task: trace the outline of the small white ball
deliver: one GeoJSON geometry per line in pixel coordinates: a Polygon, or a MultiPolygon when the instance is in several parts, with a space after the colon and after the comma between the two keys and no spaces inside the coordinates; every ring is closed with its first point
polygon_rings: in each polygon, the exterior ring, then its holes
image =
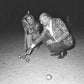
{"type": "Polygon", "coordinates": [[[31,60],[28,58],[26,58],[26,62],[29,62],[31,60]]]}
{"type": "Polygon", "coordinates": [[[52,79],[52,75],[51,74],[47,74],[46,77],[47,80],[51,80],[52,79]]]}
{"type": "Polygon", "coordinates": [[[18,58],[21,58],[21,55],[18,55],[18,58]]]}

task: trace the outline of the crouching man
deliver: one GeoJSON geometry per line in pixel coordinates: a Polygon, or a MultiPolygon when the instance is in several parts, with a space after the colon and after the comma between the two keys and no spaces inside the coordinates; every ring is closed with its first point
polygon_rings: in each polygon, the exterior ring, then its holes
{"type": "Polygon", "coordinates": [[[40,16],[40,22],[43,26],[43,28],[44,28],[42,33],[40,37],[37,39],[36,40],[31,46],[31,47],[28,52],[29,55],[31,52],[38,43],[42,40],[45,45],[46,43],[46,45],[50,51],[52,56],[58,56],[58,58],[62,58],[67,54],[67,50],[69,50],[74,45],[73,38],[64,22],[59,18],[54,18],[50,17],[47,13],[42,13],[40,16]]]}

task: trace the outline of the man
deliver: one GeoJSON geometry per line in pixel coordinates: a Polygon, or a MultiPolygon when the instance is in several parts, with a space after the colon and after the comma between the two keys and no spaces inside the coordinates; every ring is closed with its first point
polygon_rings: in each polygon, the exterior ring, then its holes
{"type": "Polygon", "coordinates": [[[44,29],[41,35],[31,46],[30,50],[28,52],[29,55],[30,53],[38,43],[42,40],[47,46],[51,53],[51,55],[58,55],[60,59],[61,58],[62,58],[67,54],[67,50],[71,48],[73,45],[73,39],[66,26],[64,22],[59,18],[54,18],[50,17],[47,13],[44,13],[40,15],[40,23],[42,24],[44,29]]]}
{"type": "MultiPolygon", "coordinates": [[[[24,36],[24,47],[25,53],[28,51],[32,44],[34,40],[36,40],[39,36],[39,23],[37,23],[34,19],[34,17],[30,14],[29,10],[28,12],[22,19],[23,26],[25,35],[24,36]]],[[[27,55],[26,53],[25,57],[27,55]]]]}

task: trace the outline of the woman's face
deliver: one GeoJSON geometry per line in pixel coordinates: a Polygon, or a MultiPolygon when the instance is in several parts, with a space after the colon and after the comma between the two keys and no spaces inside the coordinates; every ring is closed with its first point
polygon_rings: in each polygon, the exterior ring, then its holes
{"type": "Polygon", "coordinates": [[[27,21],[31,26],[34,22],[34,19],[33,18],[29,16],[27,19],[27,21]]]}

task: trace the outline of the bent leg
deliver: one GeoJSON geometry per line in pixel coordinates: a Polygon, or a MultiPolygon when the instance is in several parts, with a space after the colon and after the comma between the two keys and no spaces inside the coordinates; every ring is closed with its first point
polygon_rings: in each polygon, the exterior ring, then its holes
{"type": "Polygon", "coordinates": [[[62,52],[68,48],[68,47],[64,45],[63,41],[59,42],[61,43],[55,43],[51,45],[47,45],[47,46],[50,51],[50,52],[54,52],[56,56],[57,55],[58,55],[62,52]]]}
{"type": "Polygon", "coordinates": [[[32,42],[32,35],[30,34],[26,36],[27,40],[27,45],[26,46],[28,50],[31,46],[32,42]]]}

